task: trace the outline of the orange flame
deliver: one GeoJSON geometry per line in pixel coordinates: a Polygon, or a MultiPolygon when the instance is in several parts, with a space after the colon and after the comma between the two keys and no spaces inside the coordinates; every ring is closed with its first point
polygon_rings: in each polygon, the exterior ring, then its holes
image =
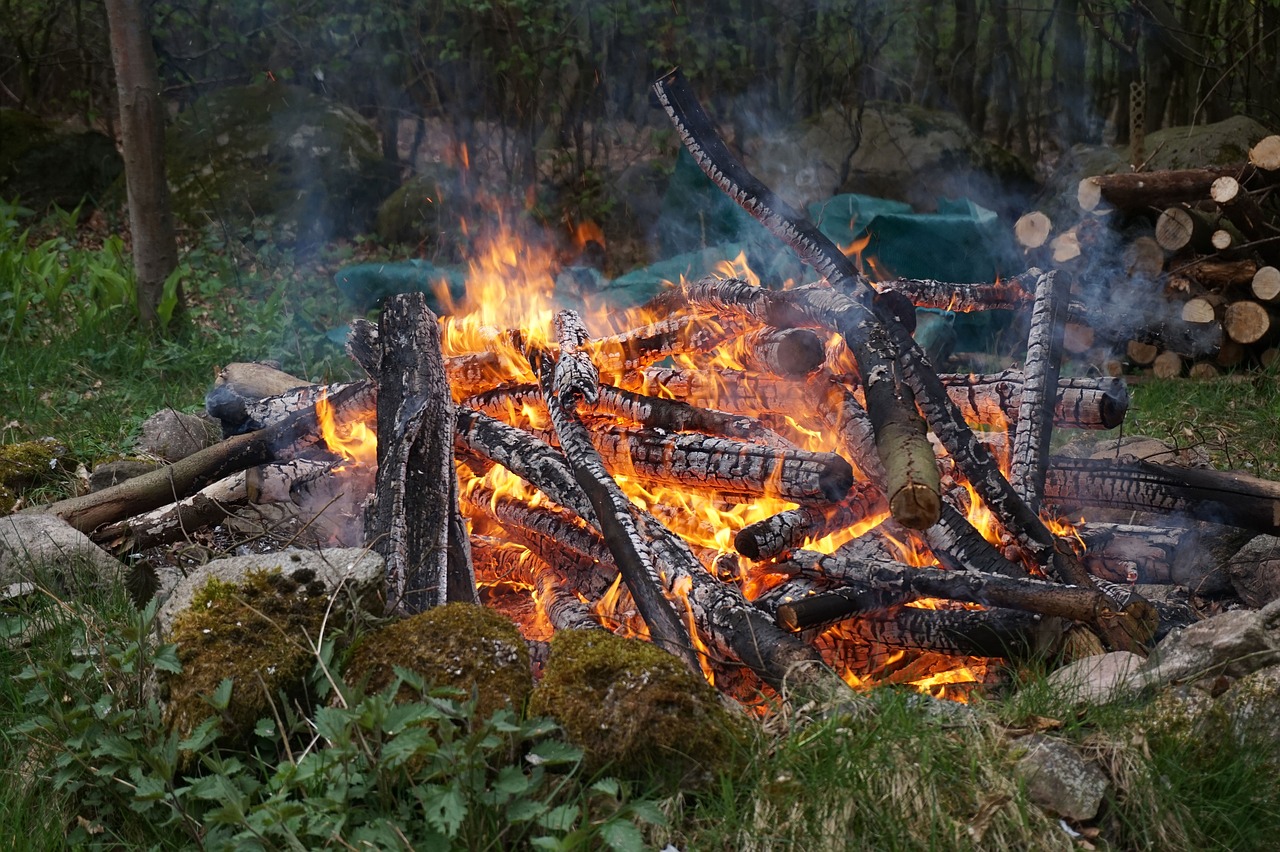
{"type": "MultiPolygon", "coordinates": [[[[355,419],[341,424],[337,422],[334,407],[324,394],[316,401],[316,415],[322,438],[328,450],[356,465],[375,466],[377,461],[377,436],[364,419],[355,419]]],[[[345,466],[335,469],[339,471],[344,470],[345,466]]]]}

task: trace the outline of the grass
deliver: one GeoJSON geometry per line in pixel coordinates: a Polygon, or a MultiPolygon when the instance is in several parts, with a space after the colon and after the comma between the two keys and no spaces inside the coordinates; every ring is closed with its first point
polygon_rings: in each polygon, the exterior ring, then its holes
{"type": "MultiPolygon", "coordinates": [[[[1030,665],[1015,676],[1016,686],[978,703],[975,715],[940,715],[915,695],[884,688],[870,696],[857,716],[775,717],[761,726],[739,767],[699,794],[642,784],[633,789],[570,774],[557,792],[536,794],[582,815],[581,832],[545,830],[563,848],[637,848],[634,843],[695,849],[1068,849],[1081,844],[1118,849],[1266,849],[1280,830],[1276,750],[1219,715],[1191,723],[1161,721],[1150,699],[1077,710],[1046,685],[1043,666],[1030,665]],[[1099,819],[1078,839],[1029,801],[1013,770],[1010,736],[1041,729],[1076,743],[1105,769],[1113,786],[1099,819]]],[[[304,266],[265,246],[249,266],[241,247],[210,242],[188,247],[181,275],[192,309],[161,336],[138,331],[129,302],[113,286],[130,274],[119,252],[75,240],[69,219],[45,224],[41,233],[21,229],[0,210],[0,271],[9,269],[8,296],[0,302],[0,399],[6,399],[0,443],[53,435],[86,464],[128,450],[142,420],[164,406],[198,409],[216,366],[237,359],[275,357],[291,372],[318,380],[346,374],[346,359],[325,333],[347,319],[325,262],[304,266]],[[38,296],[16,305],[20,291],[38,296]]],[[[193,839],[96,769],[120,760],[101,749],[145,747],[153,757],[163,740],[143,687],[158,649],[141,638],[139,616],[120,587],[69,589],[45,572],[38,595],[0,603],[0,638],[29,632],[30,642],[0,646],[0,840],[21,838],[27,848],[62,848],[70,839],[97,848],[186,848],[193,839]],[[54,785],[58,759],[80,787],[54,785]]],[[[1280,479],[1280,380],[1274,372],[1208,381],[1150,381],[1136,385],[1125,431],[1204,447],[1215,464],[1280,479]]],[[[232,807],[279,807],[315,799],[309,818],[328,819],[330,805],[375,824],[405,805],[401,796],[349,801],[350,783],[315,764],[309,796],[267,751],[204,745],[204,766],[188,779],[174,767],[148,769],[173,790],[194,789],[189,808],[213,825],[234,823],[232,807]]],[[[462,755],[497,773],[504,764],[482,750],[462,755]]],[[[492,813],[476,823],[479,833],[511,831],[492,813]]],[[[436,779],[394,776],[410,790],[426,790],[436,779]]],[[[72,488],[66,481],[28,497],[39,500],[72,488]]],[[[456,723],[488,731],[458,706],[456,723]]],[[[363,719],[386,719],[372,696],[363,719]]],[[[526,777],[527,765],[518,761],[504,778],[526,777]]],[[[523,731],[529,720],[509,718],[502,724],[523,731]]],[[[359,764],[376,779],[386,766],[359,764]]],[[[341,755],[347,766],[366,758],[354,753],[341,755]]]]}

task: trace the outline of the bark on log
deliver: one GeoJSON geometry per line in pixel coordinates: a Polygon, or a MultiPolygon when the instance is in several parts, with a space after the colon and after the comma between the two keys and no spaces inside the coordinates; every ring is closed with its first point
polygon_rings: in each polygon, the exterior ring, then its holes
{"type": "Polygon", "coordinates": [[[883,517],[888,511],[888,505],[878,487],[866,482],[857,482],[844,499],[832,506],[804,506],[782,512],[744,527],[735,534],[734,546],[738,553],[752,560],[763,560],[779,558],[800,547],[808,540],[815,540],[864,522],[869,523],[883,517]]]}
{"type": "Polygon", "coordinates": [[[1049,272],[1037,281],[1035,301],[1032,312],[1024,370],[1024,378],[1011,457],[1011,485],[1031,510],[1038,513],[1040,508],[1040,497],[1052,434],[1056,393],[1062,355],[1062,321],[1070,288],[1066,278],[1059,282],[1054,272],[1049,272]]]}
{"type": "Polygon", "coordinates": [[[366,540],[386,559],[388,612],[417,613],[449,601],[477,601],[475,582],[467,538],[450,537],[461,525],[450,519],[460,514],[453,451],[454,407],[442,359],[439,323],[420,292],[391,297],[383,309],[379,325],[381,355],[378,382],[378,464],[374,505],[366,515],[366,540]]]}
{"type": "MultiPolygon", "coordinates": [[[[1172,253],[1187,249],[1202,251],[1209,247],[1214,228],[1212,223],[1204,216],[1195,211],[1179,206],[1166,208],[1158,217],[1155,227],[1155,239],[1159,246],[1166,251],[1172,253]]],[[[1163,256],[1160,263],[1163,267],[1163,256]]]]}
{"type": "Polygon", "coordinates": [[[251,428],[241,428],[247,419],[245,405],[265,398],[277,396],[298,388],[307,387],[310,383],[270,366],[254,362],[231,363],[219,371],[213,387],[206,396],[205,406],[208,414],[223,424],[225,436],[251,430],[251,428]]]}
{"type": "Polygon", "coordinates": [[[337,383],[329,385],[310,385],[294,389],[278,395],[246,402],[243,409],[244,419],[238,428],[240,432],[261,429],[279,421],[297,411],[314,407],[319,399],[333,396],[349,387],[355,387],[360,390],[351,400],[347,408],[355,410],[362,405],[371,412],[377,406],[377,388],[373,382],[363,381],[354,383],[337,383]]]}
{"type": "Polygon", "coordinates": [[[1187,468],[1149,463],[1130,456],[1122,456],[1117,459],[1073,459],[1058,457],[1052,458],[1046,479],[1045,500],[1059,510],[1070,511],[1091,506],[1095,507],[1178,514],[1195,519],[1245,528],[1273,535],[1280,532],[1280,484],[1241,473],[1187,468]]]}
{"type": "MultiPolygon", "coordinates": [[[[682,660],[695,674],[701,671],[692,640],[685,626],[663,594],[662,581],[647,542],[643,538],[632,514],[632,506],[610,475],[576,412],[577,401],[583,396],[582,388],[573,384],[563,385],[556,380],[565,373],[546,352],[532,352],[529,363],[538,375],[552,423],[574,478],[592,506],[602,534],[655,644],[682,660]]],[[[572,358],[576,349],[568,353],[572,358]]]]}
{"type": "Polygon", "coordinates": [[[1191,169],[1118,174],[1095,176],[1082,180],[1078,192],[1078,200],[1083,210],[1090,211],[1096,209],[1103,200],[1124,211],[1136,212],[1151,208],[1162,208],[1181,203],[1192,203],[1206,199],[1215,180],[1225,175],[1247,181],[1254,171],[1249,166],[1231,166],[1217,168],[1191,169]]]}
{"type": "Polygon", "coordinates": [[[916,307],[956,312],[970,312],[992,310],[1020,310],[1032,303],[1035,283],[1040,273],[1039,269],[1032,269],[1020,274],[991,283],[959,284],[927,279],[893,279],[876,285],[881,292],[896,292],[907,296],[916,307]]]}
{"type": "Polygon", "coordinates": [[[1020,659],[1045,649],[1058,636],[1057,622],[1030,613],[1006,609],[991,609],[983,611],[957,611],[931,610],[905,606],[890,613],[869,613],[842,623],[837,629],[846,635],[895,647],[974,656],[1020,659]]]}
{"type": "Polygon", "coordinates": [[[471,540],[478,581],[481,585],[512,584],[532,590],[536,606],[543,612],[555,630],[604,630],[602,626],[564,578],[525,547],[478,534],[471,540]]]}
{"type": "MultiPolygon", "coordinates": [[[[118,521],[180,500],[217,481],[247,468],[279,460],[289,460],[302,449],[316,444],[320,439],[314,407],[296,412],[280,422],[258,431],[235,436],[170,465],[97,492],[26,510],[30,512],[47,512],[56,515],[81,532],[88,533],[100,526],[118,521]]],[[[330,401],[338,411],[345,411],[351,399],[359,397],[360,388],[353,387],[334,395],[330,401]]]]}

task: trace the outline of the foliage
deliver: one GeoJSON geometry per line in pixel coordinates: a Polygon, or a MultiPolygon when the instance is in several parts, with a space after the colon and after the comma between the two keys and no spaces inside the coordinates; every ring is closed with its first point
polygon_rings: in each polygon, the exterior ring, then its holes
{"type": "Polygon", "coordinates": [[[378,848],[583,848],[642,849],[644,838],[638,824],[662,825],[663,816],[649,800],[633,797],[627,785],[610,778],[585,779],[577,769],[582,754],[556,737],[555,725],[544,719],[520,717],[508,707],[485,718],[476,712],[476,698],[431,685],[404,669],[386,690],[366,695],[352,691],[328,669],[328,655],[318,655],[316,679],[336,683],[335,701],[307,718],[284,702],[259,721],[244,750],[218,747],[218,713],[227,708],[234,685],[228,678],[206,699],[216,714],[185,736],[166,727],[154,687],[154,672],[181,672],[176,647],[155,642],[155,602],[142,612],[107,616],[74,602],[60,602],[47,617],[68,634],[71,643],[32,657],[17,676],[21,707],[6,706],[9,766],[11,799],[47,784],[66,831],[67,844],[102,849],[121,844],[166,847],[188,844],[210,849],[323,848],[348,844],[378,848]],[[403,684],[410,688],[416,700],[396,701],[403,684]]]}

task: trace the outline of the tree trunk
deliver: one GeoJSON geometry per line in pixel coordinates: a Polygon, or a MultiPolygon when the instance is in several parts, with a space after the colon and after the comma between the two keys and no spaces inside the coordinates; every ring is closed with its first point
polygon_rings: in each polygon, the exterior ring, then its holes
{"type": "MultiPolygon", "coordinates": [[[[164,118],[156,60],[141,0],[108,0],[105,4],[109,26],[112,58],[116,76],[130,225],[132,236],[139,316],[149,325],[156,325],[161,319],[161,305],[165,282],[177,266],[177,248],[165,170],[164,143],[164,118]]],[[[179,288],[175,310],[181,310],[183,295],[179,288]]]]}

